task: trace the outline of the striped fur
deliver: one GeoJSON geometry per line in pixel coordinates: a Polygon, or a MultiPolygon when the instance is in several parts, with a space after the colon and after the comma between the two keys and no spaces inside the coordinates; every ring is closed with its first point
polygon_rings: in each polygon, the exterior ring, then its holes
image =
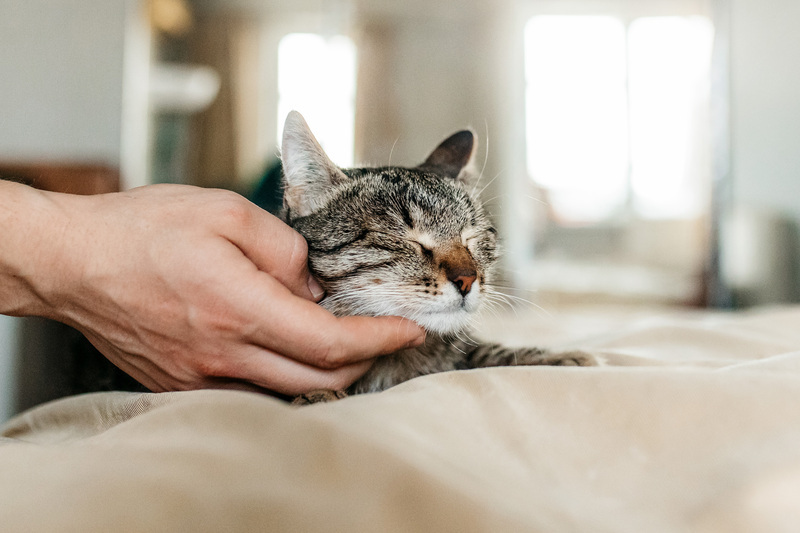
{"type": "MultiPolygon", "coordinates": [[[[300,115],[293,111],[287,118],[282,148],[285,179],[284,220],[304,236],[308,244],[310,269],[327,293],[321,304],[336,315],[402,316],[421,324],[428,332],[428,339],[422,347],[401,351],[378,359],[369,372],[351,387],[349,393],[375,392],[420,375],[450,370],[506,365],[593,365],[593,357],[580,353],[554,354],[535,348],[516,350],[496,345],[469,344],[461,335],[491,290],[498,253],[496,232],[470,184],[475,135],[469,131],[458,132],[438,146],[422,165],[412,168],[392,167],[339,169],[329,160],[300,115]]],[[[316,394],[314,398],[332,399],[337,396],[316,394]]]]}

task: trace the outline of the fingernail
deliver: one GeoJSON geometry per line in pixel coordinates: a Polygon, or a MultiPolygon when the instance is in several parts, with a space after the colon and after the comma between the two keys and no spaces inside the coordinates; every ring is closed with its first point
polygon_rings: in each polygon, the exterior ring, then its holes
{"type": "Polygon", "coordinates": [[[309,276],[308,283],[308,287],[311,293],[315,300],[321,299],[325,292],[318,282],[313,276],[309,276]]]}
{"type": "Polygon", "coordinates": [[[407,347],[410,348],[416,347],[421,345],[425,342],[426,336],[426,334],[424,330],[423,330],[419,336],[411,341],[407,344],[407,347]]]}

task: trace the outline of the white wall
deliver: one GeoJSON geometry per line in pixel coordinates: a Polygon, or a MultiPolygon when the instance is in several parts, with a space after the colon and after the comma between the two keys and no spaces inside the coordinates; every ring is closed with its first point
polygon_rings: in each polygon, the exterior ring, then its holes
{"type": "Polygon", "coordinates": [[[124,0],[0,0],[0,159],[12,160],[46,159],[94,161],[117,165],[120,157],[122,99],[124,0]]]}
{"type": "Polygon", "coordinates": [[[796,0],[732,0],[731,27],[731,105],[734,198],[737,203],[750,207],[780,211],[800,221],[800,3],[796,0]]]}

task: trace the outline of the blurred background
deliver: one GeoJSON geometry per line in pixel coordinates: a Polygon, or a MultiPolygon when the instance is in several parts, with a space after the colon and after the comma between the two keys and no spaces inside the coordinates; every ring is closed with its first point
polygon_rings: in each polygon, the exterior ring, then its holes
{"type": "MultiPolygon", "coordinates": [[[[800,297],[797,223],[800,213],[800,6],[792,0],[214,0],[0,0],[0,173],[49,189],[88,194],[164,182],[230,188],[268,204],[277,169],[282,122],[290,108],[301,111],[336,164],[418,164],[446,135],[469,126],[478,133],[482,194],[504,240],[503,284],[511,294],[545,309],[577,304],[622,304],[735,308],[797,301],[800,297]]],[[[0,317],[0,418],[58,393],[58,362],[48,354],[63,348],[64,333],[57,324],[0,317]],[[49,372],[43,392],[30,385],[49,372]]]]}

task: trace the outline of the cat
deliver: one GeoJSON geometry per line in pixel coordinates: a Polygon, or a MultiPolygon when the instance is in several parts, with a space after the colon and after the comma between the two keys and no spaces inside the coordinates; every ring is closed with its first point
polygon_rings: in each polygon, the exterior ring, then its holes
{"type": "Polygon", "coordinates": [[[476,145],[474,132],[464,129],[446,139],[418,167],[339,168],[328,158],[301,115],[294,110],[286,118],[282,143],[284,202],[283,219],[307,240],[309,268],[327,294],[319,304],[336,315],[401,316],[416,322],[428,332],[424,345],[379,357],[367,373],[345,391],[317,391],[294,398],[296,404],[333,400],[351,394],[378,392],[415,377],[443,371],[513,365],[597,365],[593,356],[582,352],[553,353],[536,347],[511,349],[500,345],[469,342],[463,332],[493,289],[494,272],[498,259],[497,233],[474,192],[472,163],[476,145]]]}

